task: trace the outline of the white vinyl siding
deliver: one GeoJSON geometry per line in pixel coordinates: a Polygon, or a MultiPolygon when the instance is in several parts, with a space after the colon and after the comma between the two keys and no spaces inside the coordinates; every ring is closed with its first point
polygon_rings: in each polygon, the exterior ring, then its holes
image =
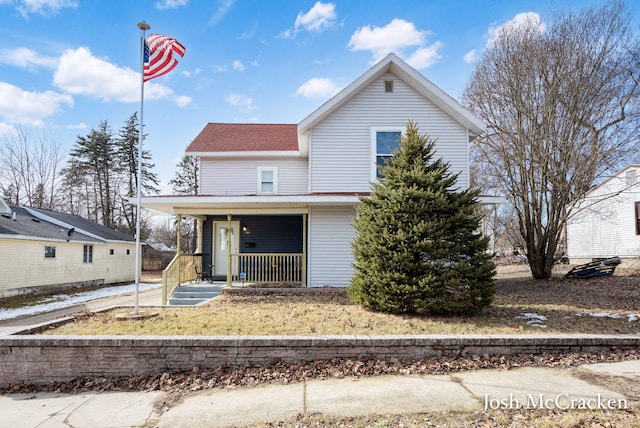
{"type": "Polygon", "coordinates": [[[349,285],[353,272],[352,263],[353,257],[351,249],[351,243],[356,235],[352,224],[355,213],[354,207],[311,207],[309,217],[309,264],[308,268],[309,274],[309,287],[321,287],[327,285],[338,287],[345,287],[349,285]]]}
{"type": "Polygon", "coordinates": [[[568,254],[572,263],[590,261],[594,258],[603,258],[617,256],[625,258],[640,258],[640,236],[636,234],[636,214],[635,203],[640,200],[640,183],[628,188],[626,172],[621,172],[590,192],[581,204],[585,208],[572,216],[568,221],[567,228],[568,254]],[[627,190],[616,195],[623,189],[627,190]]]}
{"type": "Polygon", "coordinates": [[[267,168],[277,168],[277,190],[279,195],[304,194],[308,189],[308,163],[307,158],[296,157],[295,158],[203,158],[201,162],[200,179],[200,194],[222,196],[251,195],[256,193],[259,187],[258,178],[258,167],[267,168]]]}
{"type": "Polygon", "coordinates": [[[394,75],[389,73],[382,76],[316,126],[311,133],[310,150],[311,192],[368,192],[370,188],[373,155],[371,151],[371,129],[377,127],[396,128],[405,129],[408,121],[412,120],[417,123],[421,133],[437,139],[436,148],[436,155],[451,163],[452,173],[461,172],[458,183],[462,189],[469,186],[468,169],[468,134],[465,128],[394,75]],[[394,89],[392,93],[384,93],[385,80],[394,80],[394,89]]]}

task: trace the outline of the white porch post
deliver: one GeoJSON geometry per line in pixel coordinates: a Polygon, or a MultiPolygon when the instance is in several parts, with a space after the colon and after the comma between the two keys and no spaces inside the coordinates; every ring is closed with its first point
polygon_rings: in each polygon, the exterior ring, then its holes
{"type": "Polygon", "coordinates": [[[181,284],[182,278],[182,269],[180,257],[181,253],[181,225],[182,215],[178,213],[177,220],[177,245],[176,254],[178,258],[178,267],[179,265],[178,274],[178,284],[181,284]]]}
{"type": "Polygon", "coordinates": [[[228,213],[227,218],[227,237],[226,235],[227,241],[227,286],[232,287],[232,280],[231,276],[232,272],[232,223],[231,225],[232,215],[228,213]]]}

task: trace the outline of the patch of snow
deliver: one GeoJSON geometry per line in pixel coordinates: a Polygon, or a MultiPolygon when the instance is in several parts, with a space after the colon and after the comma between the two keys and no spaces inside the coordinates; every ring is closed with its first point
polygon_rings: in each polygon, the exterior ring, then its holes
{"type": "Polygon", "coordinates": [[[636,320],[640,319],[640,315],[635,314],[631,314],[626,316],[617,314],[605,313],[587,313],[582,312],[575,314],[578,316],[604,317],[606,318],[617,319],[625,318],[626,317],[629,322],[638,321],[636,320]]]}
{"type": "Polygon", "coordinates": [[[539,315],[535,313],[525,313],[520,316],[516,317],[519,319],[534,320],[541,321],[545,321],[549,318],[543,315],[539,315]]]}
{"type": "Polygon", "coordinates": [[[534,313],[524,313],[521,315],[516,317],[516,319],[521,319],[525,320],[527,324],[533,327],[546,328],[548,327],[541,322],[548,320],[548,317],[534,313]]]}
{"type": "MultiPolygon", "coordinates": [[[[135,283],[130,285],[107,287],[95,290],[70,294],[63,294],[53,295],[43,303],[31,306],[21,307],[23,308],[0,309],[0,321],[27,315],[33,315],[74,306],[92,300],[135,292],[135,283]]],[[[163,284],[139,283],[139,291],[143,291],[161,287],[163,284]]]]}

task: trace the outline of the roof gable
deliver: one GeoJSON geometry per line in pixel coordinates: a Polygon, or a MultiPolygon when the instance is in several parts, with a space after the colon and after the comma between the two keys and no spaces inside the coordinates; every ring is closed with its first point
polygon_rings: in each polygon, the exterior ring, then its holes
{"type": "Polygon", "coordinates": [[[281,151],[298,151],[298,142],[297,125],[293,124],[240,124],[218,123],[208,123],[187,148],[186,153],[229,152],[281,151]]]}
{"type": "Polygon", "coordinates": [[[472,137],[479,136],[486,128],[486,124],[454,99],[438,87],[394,53],[390,53],[366,72],[304,119],[298,125],[299,134],[304,134],[358,94],[385,73],[390,72],[396,75],[411,87],[445,112],[469,131],[472,137]]]}

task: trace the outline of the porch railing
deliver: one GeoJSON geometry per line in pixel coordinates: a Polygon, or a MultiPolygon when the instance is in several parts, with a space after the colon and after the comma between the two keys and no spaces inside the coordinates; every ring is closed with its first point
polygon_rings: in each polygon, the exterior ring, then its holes
{"type": "Polygon", "coordinates": [[[300,253],[271,253],[267,254],[257,253],[232,254],[232,264],[233,268],[232,277],[233,282],[250,283],[275,283],[304,284],[306,281],[306,267],[304,261],[304,254],[300,253]]]}
{"type": "Polygon", "coordinates": [[[167,304],[169,298],[175,289],[184,282],[193,282],[196,278],[196,264],[201,262],[201,258],[188,254],[179,254],[181,255],[176,255],[163,272],[163,285],[162,300],[163,304],[167,304]]]}

